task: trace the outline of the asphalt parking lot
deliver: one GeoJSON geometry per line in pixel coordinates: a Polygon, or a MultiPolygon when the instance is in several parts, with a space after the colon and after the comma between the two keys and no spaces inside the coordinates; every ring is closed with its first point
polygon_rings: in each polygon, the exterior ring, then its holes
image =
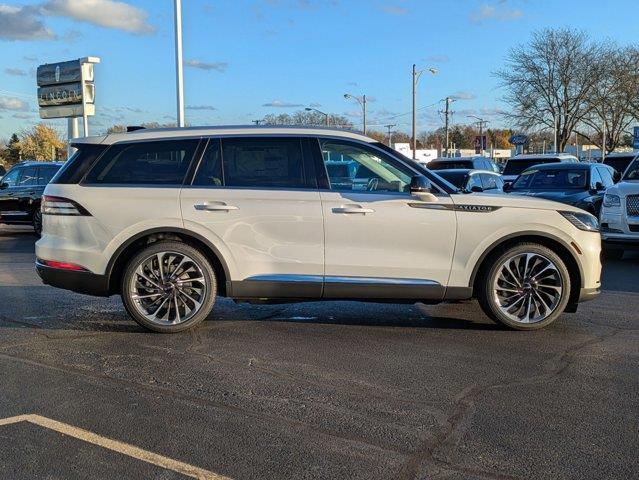
{"type": "Polygon", "coordinates": [[[411,306],[341,303],[258,306],[238,305],[220,298],[214,317],[192,332],[169,336],[147,333],[128,319],[118,298],[96,299],[42,286],[33,268],[35,238],[28,229],[0,226],[0,478],[215,478],[254,479],[355,478],[368,479],[563,478],[576,479],[639,478],[639,254],[605,265],[603,295],[547,329],[533,333],[505,331],[484,317],[476,305],[411,306]]]}

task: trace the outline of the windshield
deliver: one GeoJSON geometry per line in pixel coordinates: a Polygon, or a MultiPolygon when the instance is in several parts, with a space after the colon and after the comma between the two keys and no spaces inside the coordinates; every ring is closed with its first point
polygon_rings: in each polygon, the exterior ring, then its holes
{"type": "Polygon", "coordinates": [[[582,169],[532,169],[522,173],[513,184],[511,190],[543,190],[566,189],[584,189],[588,184],[588,170],[582,169]]]}
{"type": "Polygon", "coordinates": [[[624,156],[622,157],[607,157],[603,163],[613,168],[618,172],[623,173],[627,168],[634,158],[634,156],[624,156]]]}
{"type": "Polygon", "coordinates": [[[553,163],[557,163],[559,161],[555,158],[539,158],[535,159],[527,159],[525,160],[511,159],[507,162],[502,175],[519,175],[525,170],[533,166],[543,164],[553,163]]]}
{"type": "Polygon", "coordinates": [[[625,173],[622,180],[629,181],[635,181],[639,180],[639,159],[635,159],[632,163],[628,168],[625,173]]]}
{"type": "Polygon", "coordinates": [[[461,189],[465,187],[466,173],[465,172],[453,171],[437,171],[437,174],[459,189],[461,189]]]}

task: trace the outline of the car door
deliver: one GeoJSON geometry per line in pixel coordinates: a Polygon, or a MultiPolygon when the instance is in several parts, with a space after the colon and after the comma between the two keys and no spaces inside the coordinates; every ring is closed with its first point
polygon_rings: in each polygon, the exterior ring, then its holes
{"type": "Polygon", "coordinates": [[[18,184],[21,174],[22,168],[18,167],[10,170],[2,179],[2,188],[0,188],[0,216],[2,216],[4,221],[9,221],[15,218],[18,211],[18,198],[16,195],[18,188],[18,184]]]}
{"type": "Polygon", "coordinates": [[[377,299],[391,298],[422,299],[441,299],[449,276],[456,237],[456,220],[450,196],[439,194],[435,202],[422,201],[408,193],[411,177],[416,174],[412,169],[374,146],[356,141],[336,139],[320,139],[318,145],[321,150],[318,154],[320,175],[327,175],[327,182],[320,181],[325,233],[325,275],[324,298],[377,299]],[[328,176],[321,163],[336,157],[347,158],[369,173],[365,190],[345,189],[328,176]]]}
{"type": "Polygon", "coordinates": [[[35,165],[24,167],[15,190],[15,196],[17,200],[16,218],[17,220],[26,221],[31,219],[31,216],[34,205],[34,199],[36,192],[38,176],[38,167],[35,165]]]}
{"type": "Polygon", "coordinates": [[[208,240],[218,248],[230,271],[232,296],[236,298],[273,298],[292,297],[317,298],[321,296],[324,268],[324,230],[320,198],[308,139],[296,137],[276,137],[249,136],[210,140],[195,174],[192,184],[182,189],[180,199],[185,227],[204,232],[208,240]]]}

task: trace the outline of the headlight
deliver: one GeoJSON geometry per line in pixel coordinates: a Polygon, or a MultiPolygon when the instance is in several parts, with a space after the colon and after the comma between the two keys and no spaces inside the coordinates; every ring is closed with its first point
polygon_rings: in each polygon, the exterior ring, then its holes
{"type": "Polygon", "coordinates": [[[565,218],[569,221],[577,228],[581,230],[595,232],[599,231],[599,224],[597,218],[590,214],[586,212],[581,213],[569,211],[560,211],[559,213],[565,218]]]}
{"type": "Polygon", "coordinates": [[[609,194],[605,194],[603,202],[603,206],[606,207],[610,208],[615,207],[620,207],[621,205],[620,197],[617,195],[609,194]]]}

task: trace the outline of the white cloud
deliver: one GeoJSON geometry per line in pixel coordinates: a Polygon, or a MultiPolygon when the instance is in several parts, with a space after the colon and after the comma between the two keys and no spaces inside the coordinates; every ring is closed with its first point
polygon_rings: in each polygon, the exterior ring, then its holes
{"type": "Polygon", "coordinates": [[[523,17],[523,12],[518,9],[508,7],[506,0],[502,0],[496,4],[484,4],[470,14],[470,18],[471,22],[479,24],[486,20],[510,21],[519,19],[523,17]]]}
{"type": "Polygon", "coordinates": [[[409,13],[408,9],[404,7],[396,5],[387,5],[382,7],[382,10],[386,13],[392,15],[405,15],[409,13]]]}
{"type": "Polygon", "coordinates": [[[27,103],[23,100],[13,97],[0,96],[0,110],[24,111],[28,111],[29,107],[27,103]]]}
{"type": "Polygon", "coordinates": [[[38,7],[26,6],[18,7],[4,4],[0,4],[0,39],[16,41],[14,40],[52,40],[56,38],[56,35],[42,23],[38,17],[38,7]]]}
{"type": "Polygon", "coordinates": [[[301,107],[305,106],[303,105],[280,100],[272,100],[274,101],[263,104],[263,107],[288,108],[301,107]]]}
{"type": "Polygon", "coordinates": [[[4,72],[8,75],[15,76],[26,76],[27,72],[26,71],[19,68],[5,68],[4,72]]]}
{"type": "Polygon", "coordinates": [[[215,106],[209,105],[189,105],[185,107],[187,108],[185,109],[192,110],[200,110],[200,111],[204,110],[213,111],[217,110],[215,106]]]}
{"type": "Polygon", "coordinates": [[[121,1],[113,0],[49,0],[41,7],[41,12],[46,15],[61,16],[103,27],[116,29],[138,34],[151,33],[156,29],[148,23],[148,13],[142,9],[121,1]]]}
{"type": "Polygon", "coordinates": [[[214,70],[223,73],[228,69],[228,63],[224,62],[205,62],[197,60],[191,59],[184,62],[186,66],[193,68],[209,71],[214,70]]]}
{"type": "Polygon", "coordinates": [[[464,91],[459,91],[455,93],[450,97],[456,100],[472,100],[476,98],[476,97],[477,96],[470,92],[464,91]]]}
{"type": "Polygon", "coordinates": [[[425,58],[425,61],[435,63],[446,63],[449,61],[449,57],[446,55],[442,55],[434,54],[436,55],[432,55],[425,58]]]}
{"type": "Polygon", "coordinates": [[[28,113],[15,113],[12,117],[16,119],[21,119],[26,120],[35,118],[32,114],[28,113]]]}

